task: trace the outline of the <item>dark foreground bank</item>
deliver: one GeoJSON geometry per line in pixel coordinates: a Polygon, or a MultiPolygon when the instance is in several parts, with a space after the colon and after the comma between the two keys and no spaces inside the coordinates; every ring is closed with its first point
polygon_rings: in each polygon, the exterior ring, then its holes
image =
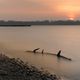
{"type": "Polygon", "coordinates": [[[33,66],[29,65],[26,63],[25,63],[21,60],[20,59],[10,58],[2,54],[0,54],[0,80],[60,80],[60,78],[55,75],[53,75],[49,73],[42,70],[39,70],[33,66]]]}

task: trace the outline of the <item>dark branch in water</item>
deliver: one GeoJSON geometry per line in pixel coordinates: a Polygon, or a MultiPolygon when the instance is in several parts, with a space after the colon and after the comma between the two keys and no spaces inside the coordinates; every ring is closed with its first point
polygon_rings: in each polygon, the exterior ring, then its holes
{"type": "MultiPolygon", "coordinates": [[[[43,48],[42,52],[38,52],[35,48],[32,52],[31,50],[27,50],[26,52],[31,53],[44,54],[55,56],[59,59],[61,58],[61,59],[65,60],[72,61],[72,59],[64,56],[62,55],[61,54],[61,50],[59,50],[59,52],[57,54],[46,52],[45,53],[43,48]],[[37,51],[34,52],[35,49],[37,51]]],[[[38,49],[38,48],[37,47],[37,49],[38,49]]]]}
{"type": "Polygon", "coordinates": [[[32,51],[35,53],[37,53],[35,52],[41,48],[37,48],[32,51]]]}

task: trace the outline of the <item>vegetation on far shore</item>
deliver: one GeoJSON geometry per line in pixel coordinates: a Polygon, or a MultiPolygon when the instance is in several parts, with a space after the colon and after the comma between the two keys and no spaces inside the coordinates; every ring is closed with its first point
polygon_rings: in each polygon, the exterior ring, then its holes
{"type": "Polygon", "coordinates": [[[7,21],[1,20],[0,22],[0,26],[5,26],[12,27],[10,26],[14,27],[12,26],[16,27],[20,26],[18,27],[22,26],[26,26],[37,25],[80,25],[80,21],[78,20],[73,21],[75,20],[60,20],[52,21],[54,20],[49,21],[49,20],[35,21],[7,21]]]}
{"type": "Polygon", "coordinates": [[[10,57],[3,55],[5,54],[0,54],[0,80],[60,80],[60,77],[56,76],[55,74],[53,75],[45,71],[37,69],[37,68],[33,66],[28,64],[29,63],[24,63],[22,60],[13,58],[8,58],[10,57]]]}

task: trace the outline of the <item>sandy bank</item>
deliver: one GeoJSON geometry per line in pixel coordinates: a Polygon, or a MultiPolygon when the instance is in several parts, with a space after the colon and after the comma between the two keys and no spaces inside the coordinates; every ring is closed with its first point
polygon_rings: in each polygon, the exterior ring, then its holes
{"type": "Polygon", "coordinates": [[[49,73],[42,70],[38,70],[37,68],[33,66],[23,62],[22,60],[13,58],[10,58],[2,54],[0,54],[0,80],[60,80],[60,78],[59,78],[55,75],[53,75],[49,73]]]}

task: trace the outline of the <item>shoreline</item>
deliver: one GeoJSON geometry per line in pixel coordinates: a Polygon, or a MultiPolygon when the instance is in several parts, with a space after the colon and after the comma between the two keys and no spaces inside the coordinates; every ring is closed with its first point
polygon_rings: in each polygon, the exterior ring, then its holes
{"type": "Polygon", "coordinates": [[[0,54],[0,80],[61,80],[61,78],[54,74],[55,75],[50,74],[50,73],[43,70],[40,70],[38,69],[34,66],[27,64],[29,63],[24,63],[21,59],[17,58],[18,59],[13,58],[9,58],[9,57],[3,54],[0,54]]]}

